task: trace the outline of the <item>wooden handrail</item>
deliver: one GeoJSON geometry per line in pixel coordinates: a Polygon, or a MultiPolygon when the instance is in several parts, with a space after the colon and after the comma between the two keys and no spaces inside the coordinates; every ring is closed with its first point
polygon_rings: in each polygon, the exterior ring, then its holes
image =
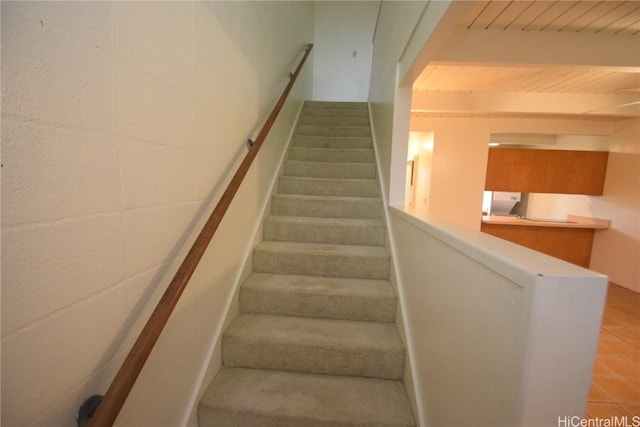
{"type": "Polygon", "coordinates": [[[278,101],[233,177],[203,228],[197,237],[195,241],[137,339],[91,419],[89,425],[93,427],[111,426],[118,415],[128,395],[179,299],[225,214],[267,135],[275,121],[314,44],[306,44],[305,53],[294,73],[290,74],[290,79],[278,101]]]}

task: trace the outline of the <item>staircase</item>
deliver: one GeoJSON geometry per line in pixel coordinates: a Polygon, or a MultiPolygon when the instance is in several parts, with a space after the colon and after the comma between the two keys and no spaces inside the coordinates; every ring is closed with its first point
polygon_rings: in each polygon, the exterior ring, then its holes
{"type": "Polygon", "coordinates": [[[200,401],[199,426],[414,426],[415,422],[402,381],[406,352],[395,326],[396,297],[389,282],[390,256],[384,247],[385,233],[366,103],[331,103],[306,101],[278,183],[278,194],[273,196],[270,216],[264,221],[264,239],[253,250],[253,272],[240,287],[240,313],[221,338],[223,365],[200,401]]]}

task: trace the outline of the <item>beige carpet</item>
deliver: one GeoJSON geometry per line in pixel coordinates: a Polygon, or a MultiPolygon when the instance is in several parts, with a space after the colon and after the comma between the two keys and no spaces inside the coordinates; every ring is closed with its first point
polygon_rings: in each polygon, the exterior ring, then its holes
{"type": "Polygon", "coordinates": [[[271,215],[264,222],[264,239],[253,251],[253,273],[240,288],[240,314],[224,333],[222,341],[223,365],[200,402],[198,415],[200,426],[411,426],[415,423],[403,383],[405,349],[394,325],[396,298],[389,282],[390,256],[384,247],[385,229],[366,103],[331,103],[306,101],[271,206],[271,215]]]}

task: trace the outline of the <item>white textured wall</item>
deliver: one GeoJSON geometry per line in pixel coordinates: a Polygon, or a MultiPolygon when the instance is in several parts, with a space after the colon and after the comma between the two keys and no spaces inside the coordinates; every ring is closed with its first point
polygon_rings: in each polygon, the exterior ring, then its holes
{"type": "Polygon", "coordinates": [[[607,282],[606,277],[483,233],[440,222],[425,222],[402,211],[402,206],[390,209],[390,230],[401,284],[400,289],[406,315],[406,327],[414,369],[414,376],[422,422],[426,426],[532,426],[555,425],[559,417],[584,414],[598,339],[607,282]]]}
{"type": "Polygon", "coordinates": [[[610,150],[603,196],[545,194],[530,194],[528,215],[539,217],[562,218],[569,214],[597,217],[612,220],[611,229],[595,232],[590,268],[609,276],[610,281],[640,293],[640,272],[638,265],[640,253],[640,122],[636,119],[617,121],[610,143],[605,147],[598,147],[610,150]]]}
{"type": "Polygon", "coordinates": [[[325,101],[350,101],[367,102],[370,79],[372,39],[379,5],[379,1],[320,1],[315,4],[315,33],[314,37],[315,49],[313,92],[313,99],[325,101]]]}
{"type": "MultiPolygon", "coordinates": [[[[93,393],[103,393],[211,208],[243,151],[243,142],[254,126],[264,118],[284,87],[304,43],[313,41],[313,3],[297,2],[2,2],[2,425],[72,426],[80,403],[93,393]]],[[[215,339],[261,214],[270,185],[301,99],[311,97],[311,61],[243,186],[142,373],[119,419],[121,425],[180,425],[188,416],[215,339]]]]}
{"type": "Polygon", "coordinates": [[[640,120],[636,119],[617,122],[611,145],[603,195],[593,202],[598,208],[593,208],[597,216],[602,215],[613,220],[611,229],[595,234],[590,268],[608,275],[611,281],[640,293],[640,270],[637,263],[640,258],[640,120]]]}

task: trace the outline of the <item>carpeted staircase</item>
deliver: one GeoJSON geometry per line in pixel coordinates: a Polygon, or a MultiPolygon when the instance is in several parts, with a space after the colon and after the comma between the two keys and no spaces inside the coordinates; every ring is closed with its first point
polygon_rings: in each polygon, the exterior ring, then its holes
{"type": "Polygon", "coordinates": [[[395,326],[396,298],[389,281],[390,257],[384,246],[386,234],[372,146],[367,104],[315,102],[306,101],[278,183],[278,194],[273,196],[270,215],[264,222],[264,239],[253,250],[253,272],[241,286],[239,298],[240,314],[227,329],[222,338],[223,365],[200,401],[199,426],[411,426],[415,423],[403,383],[405,350],[395,326]]]}

